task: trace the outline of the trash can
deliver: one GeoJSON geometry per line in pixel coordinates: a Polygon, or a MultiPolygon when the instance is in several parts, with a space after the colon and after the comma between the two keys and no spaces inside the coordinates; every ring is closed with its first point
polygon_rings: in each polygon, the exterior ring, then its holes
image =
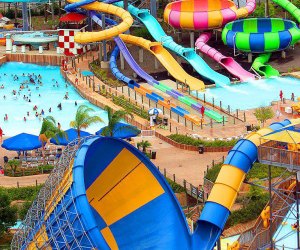
{"type": "Polygon", "coordinates": [[[151,151],[151,159],[156,159],[156,151],[151,151]]]}
{"type": "Polygon", "coordinates": [[[251,125],[246,125],[246,131],[251,131],[251,125]]]}
{"type": "Polygon", "coordinates": [[[163,124],[164,126],[168,126],[168,118],[163,118],[163,124]]]}
{"type": "Polygon", "coordinates": [[[199,154],[203,154],[204,152],[204,146],[202,145],[201,144],[198,148],[198,150],[199,154]]]}

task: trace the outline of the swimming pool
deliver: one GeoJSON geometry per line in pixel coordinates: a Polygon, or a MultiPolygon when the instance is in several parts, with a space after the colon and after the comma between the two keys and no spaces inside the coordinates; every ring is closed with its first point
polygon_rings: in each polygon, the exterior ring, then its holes
{"type": "MultiPolygon", "coordinates": [[[[205,97],[207,101],[212,103],[213,98],[216,105],[219,105],[220,101],[222,101],[222,105],[224,108],[230,105],[230,108],[234,110],[238,109],[240,110],[244,110],[256,108],[262,106],[268,106],[273,101],[279,101],[279,94],[280,90],[282,90],[286,99],[290,99],[293,92],[296,99],[300,94],[300,79],[295,78],[291,77],[275,77],[277,78],[262,79],[239,84],[221,87],[213,88],[207,88],[205,92],[205,97]]],[[[199,98],[203,98],[203,93],[199,93],[199,98]]]]}
{"type": "Polygon", "coordinates": [[[74,119],[76,111],[79,105],[83,104],[93,108],[95,110],[94,114],[99,116],[103,119],[105,123],[99,123],[93,125],[86,130],[92,134],[103,127],[107,121],[107,117],[105,111],[95,106],[80,96],[74,87],[68,84],[66,88],[66,83],[60,73],[59,67],[55,66],[41,66],[33,64],[29,64],[13,62],[3,64],[0,68],[0,86],[4,84],[4,89],[0,89],[0,124],[6,137],[24,132],[28,133],[39,134],[42,122],[40,118],[36,117],[33,108],[37,104],[39,114],[43,108],[45,113],[43,117],[50,115],[54,117],[61,125],[64,130],[69,128],[70,121],[74,119]],[[12,95],[13,90],[19,91],[20,83],[29,80],[28,74],[41,75],[42,86],[29,84],[27,89],[26,87],[14,96],[12,95]],[[22,98],[25,94],[31,101],[30,103],[22,98]],[[63,99],[67,91],[69,98],[68,100],[63,99]],[[60,102],[62,106],[61,111],[56,107],[60,102]],[[8,116],[8,121],[3,121],[6,113],[8,116]],[[13,75],[17,75],[19,79],[15,81],[13,75]],[[52,110],[50,114],[49,110],[50,106],[52,110]],[[76,101],[78,106],[74,106],[76,101]],[[28,117],[26,112],[30,112],[28,117]],[[26,122],[23,120],[26,116],[26,122]],[[6,98],[2,98],[5,94],[6,98]]]}
{"type": "MultiPolygon", "coordinates": [[[[273,237],[276,242],[274,246],[281,250],[284,245],[285,249],[297,249],[297,231],[292,229],[291,225],[295,223],[296,223],[296,204],[297,203],[293,204],[283,221],[283,223],[277,230],[273,237]]],[[[300,205],[299,208],[300,210],[300,205]]]]}

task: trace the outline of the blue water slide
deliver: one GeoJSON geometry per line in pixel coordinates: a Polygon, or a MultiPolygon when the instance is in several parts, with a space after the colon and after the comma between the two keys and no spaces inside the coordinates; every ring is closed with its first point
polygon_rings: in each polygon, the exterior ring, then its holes
{"type": "MultiPolygon", "coordinates": [[[[149,10],[143,9],[139,9],[129,4],[128,7],[128,11],[141,22],[142,22],[149,31],[152,36],[156,41],[161,42],[163,46],[175,53],[184,59],[193,66],[194,69],[202,76],[206,79],[216,84],[216,86],[222,86],[225,84],[230,84],[230,79],[223,75],[218,73],[209,67],[209,65],[198,55],[194,49],[190,48],[185,48],[175,42],[172,37],[167,35],[164,31],[161,26],[158,22],[149,12],[149,10]]],[[[105,3],[112,3],[117,6],[124,7],[123,1],[117,2],[114,0],[109,0],[105,3]]]]}

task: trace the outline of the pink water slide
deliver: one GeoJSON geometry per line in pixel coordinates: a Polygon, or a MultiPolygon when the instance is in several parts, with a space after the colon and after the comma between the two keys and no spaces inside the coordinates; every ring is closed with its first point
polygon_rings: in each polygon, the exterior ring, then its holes
{"type": "Polygon", "coordinates": [[[203,53],[207,55],[216,61],[233,75],[235,76],[243,82],[248,80],[255,79],[255,75],[249,72],[244,69],[231,57],[227,57],[221,54],[220,52],[206,44],[209,40],[210,39],[212,34],[209,32],[205,32],[200,35],[195,44],[198,49],[203,53]]]}

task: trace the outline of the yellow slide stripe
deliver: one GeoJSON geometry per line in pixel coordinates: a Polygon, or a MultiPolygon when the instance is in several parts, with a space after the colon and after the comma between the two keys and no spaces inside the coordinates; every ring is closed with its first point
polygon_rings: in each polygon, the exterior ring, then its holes
{"type": "Polygon", "coordinates": [[[38,232],[35,235],[33,239],[30,243],[27,248],[27,250],[36,250],[40,249],[47,250],[51,250],[52,248],[51,246],[43,247],[44,244],[48,242],[48,236],[46,232],[46,229],[44,225],[42,225],[42,226],[38,232]]]}
{"type": "Polygon", "coordinates": [[[100,231],[106,242],[110,248],[111,249],[113,250],[118,249],[118,246],[116,241],[109,227],[107,227],[105,228],[100,231]]]}
{"type": "Polygon", "coordinates": [[[104,220],[108,226],[134,211],[165,192],[159,183],[146,166],[134,155],[128,149],[123,149],[97,179],[93,183],[86,192],[91,206],[97,211],[104,220]]]}
{"type": "MultiPolygon", "coordinates": [[[[90,32],[80,32],[76,33],[75,38],[75,42],[80,43],[87,43],[100,41],[109,39],[119,35],[120,34],[128,30],[133,23],[133,19],[130,13],[119,7],[117,7],[111,4],[107,4],[99,2],[95,2],[81,7],[88,10],[94,10],[96,11],[110,14],[115,15],[122,19],[121,23],[111,28],[103,30],[104,31],[90,32]]],[[[66,0],[70,3],[75,3],[81,1],[79,0],[66,0]]]]}
{"type": "Polygon", "coordinates": [[[118,155],[110,164],[92,184],[86,191],[89,202],[93,200],[97,200],[103,197],[108,192],[116,186],[120,180],[121,180],[133,170],[140,162],[140,160],[128,150],[125,147],[118,155]]]}
{"type": "Polygon", "coordinates": [[[218,177],[208,199],[208,201],[217,202],[217,203],[222,205],[230,210],[236,198],[239,189],[245,177],[245,173],[240,169],[230,165],[223,165],[218,177]]]}

